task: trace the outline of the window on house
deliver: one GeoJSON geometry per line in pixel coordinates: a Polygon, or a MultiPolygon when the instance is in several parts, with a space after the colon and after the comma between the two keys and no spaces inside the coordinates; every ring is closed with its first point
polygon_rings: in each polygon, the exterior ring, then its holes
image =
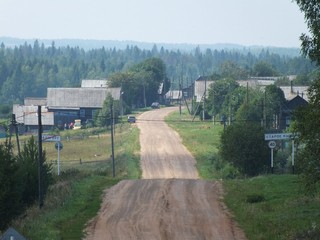
{"type": "Polygon", "coordinates": [[[286,126],[289,126],[291,122],[291,118],[292,117],[288,116],[286,118],[286,126]]]}
{"type": "Polygon", "coordinates": [[[85,117],[85,110],[84,109],[80,109],[80,117],[83,118],[85,117]]]}

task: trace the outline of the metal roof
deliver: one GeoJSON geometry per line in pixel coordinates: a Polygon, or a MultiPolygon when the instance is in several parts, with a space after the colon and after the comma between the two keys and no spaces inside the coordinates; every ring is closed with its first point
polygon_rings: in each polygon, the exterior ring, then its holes
{"type": "Polygon", "coordinates": [[[46,98],[36,98],[28,97],[24,99],[24,105],[30,106],[34,105],[35,106],[46,106],[46,98]]]}
{"type": "Polygon", "coordinates": [[[120,88],[47,88],[47,107],[52,109],[53,108],[102,108],[104,100],[110,92],[114,100],[120,100],[120,88]]]}
{"type": "MultiPolygon", "coordinates": [[[[38,116],[37,112],[38,110],[38,106],[27,106],[15,104],[13,106],[13,113],[15,114],[16,118],[16,122],[30,126],[33,125],[38,125],[38,116]]],[[[44,125],[50,126],[54,125],[54,113],[52,112],[48,112],[48,109],[42,105],[41,109],[42,123],[44,125]]]]}
{"type": "Polygon", "coordinates": [[[108,81],[107,79],[101,80],[95,80],[85,79],[87,80],[82,80],[81,85],[82,88],[107,88],[108,86],[108,81]]]}
{"type": "Polygon", "coordinates": [[[308,90],[309,86],[280,86],[280,87],[284,93],[286,99],[289,100],[293,99],[294,98],[298,95],[302,97],[302,98],[308,102],[309,100],[308,94],[308,90]]]}

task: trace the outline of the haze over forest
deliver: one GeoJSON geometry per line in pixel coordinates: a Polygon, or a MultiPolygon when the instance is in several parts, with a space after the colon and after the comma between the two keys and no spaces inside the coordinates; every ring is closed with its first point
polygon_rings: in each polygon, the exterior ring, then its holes
{"type": "Polygon", "coordinates": [[[248,47],[235,44],[219,44],[205,45],[183,44],[160,44],[129,41],[114,41],[63,39],[45,40],[6,38],[0,38],[0,100],[4,103],[22,103],[25,97],[46,97],[48,87],[79,87],[82,79],[106,79],[116,73],[129,71],[135,65],[149,58],[160,58],[166,66],[166,74],[171,84],[171,89],[178,89],[180,82],[183,88],[191,85],[200,75],[213,76],[220,78],[246,79],[251,76],[276,76],[299,75],[299,84],[309,82],[312,78],[315,67],[309,60],[301,56],[299,48],[284,48],[257,46],[248,47]],[[262,66],[263,72],[257,69],[262,66]]]}
{"type": "Polygon", "coordinates": [[[194,51],[196,47],[200,47],[203,52],[207,49],[216,50],[233,50],[246,53],[249,52],[254,53],[252,54],[259,53],[263,49],[268,49],[270,53],[276,53],[280,55],[286,55],[291,57],[300,56],[300,49],[292,47],[288,48],[284,47],[269,46],[257,45],[247,46],[235,43],[226,43],[204,44],[176,43],[142,42],[126,40],[122,41],[110,40],[80,39],[36,39],[38,38],[30,39],[26,39],[7,37],[0,37],[0,43],[4,43],[6,47],[13,47],[25,44],[33,44],[34,41],[37,40],[41,43],[43,43],[46,47],[51,45],[53,41],[56,47],[68,47],[66,46],[83,48],[85,50],[97,49],[103,47],[107,49],[112,48],[120,49],[124,49],[128,46],[136,46],[141,49],[150,50],[156,45],[159,49],[162,47],[168,50],[180,51],[185,52],[190,52],[194,51]]]}

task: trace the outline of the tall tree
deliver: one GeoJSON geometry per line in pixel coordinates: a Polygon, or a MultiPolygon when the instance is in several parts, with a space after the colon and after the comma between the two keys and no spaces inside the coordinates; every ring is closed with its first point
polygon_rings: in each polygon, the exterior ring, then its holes
{"type": "Polygon", "coordinates": [[[17,208],[19,201],[19,193],[15,189],[16,183],[16,179],[13,177],[17,169],[16,159],[12,152],[12,146],[7,140],[4,144],[0,144],[0,192],[0,230],[4,230],[8,226],[11,219],[19,213],[19,211],[17,208]]]}
{"type": "Polygon", "coordinates": [[[263,77],[276,76],[277,74],[273,67],[272,68],[271,64],[264,61],[260,61],[255,64],[253,70],[253,75],[259,77],[263,77]]]}
{"type": "MultiPolygon", "coordinates": [[[[318,78],[313,83],[308,92],[309,94],[309,105],[305,108],[301,109],[296,115],[296,122],[295,131],[300,132],[300,140],[304,145],[303,149],[299,152],[300,162],[302,162],[303,167],[301,169],[306,188],[306,189],[313,193],[316,187],[320,182],[320,176],[319,172],[320,166],[320,91],[320,79],[318,78]]],[[[302,52],[318,65],[320,64],[320,2],[317,0],[295,0],[303,13],[304,13],[306,22],[309,29],[310,35],[302,34],[300,38],[302,42],[301,46],[302,48],[302,52]]]]}

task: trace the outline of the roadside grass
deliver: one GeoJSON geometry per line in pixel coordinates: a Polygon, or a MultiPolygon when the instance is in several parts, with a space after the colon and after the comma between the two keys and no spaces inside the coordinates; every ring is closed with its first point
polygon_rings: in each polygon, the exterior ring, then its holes
{"type": "MultiPolygon", "coordinates": [[[[18,219],[13,223],[14,227],[29,239],[80,239],[84,236],[83,231],[88,220],[95,216],[101,204],[103,190],[117,183],[122,179],[135,178],[140,178],[141,174],[139,162],[139,132],[135,125],[125,123],[116,129],[115,144],[116,168],[117,178],[111,178],[112,172],[112,167],[110,159],[111,150],[110,141],[110,133],[96,130],[88,135],[84,134],[89,130],[69,131],[71,142],[63,140],[64,147],[61,153],[61,176],[55,176],[56,182],[48,191],[44,206],[40,211],[36,204],[31,207],[18,219]],[[79,149],[74,152],[74,147],[79,149]],[[80,138],[81,134],[86,137],[80,138]],[[79,157],[83,158],[81,163],[79,157]],[[99,132],[99,137],[95,133],[99,132]],[[79,150],[81,154],[77,155],[79,150]]],[[[224,201],[239,224],[245,231],[248,238],[253,240],[274,239],[295,239],[319,239],[320,233],[320,196],[312,197],[304,195],[298,175],[269,175],[246,179],[223,180],[225,194],[224,201]]],[[[215,125],[211,122],[202,122],[198,120],[191,122],[192,118],[184,112],[180,114],[175,112],[166,118],[167,123],[178,131],[185,145],[197,160],[197,167],[202,178],[207,179],[215,179],[220,178],[221,174],[216,168],[216,161],[213,157],[217,152],[220,139],[220,134],[223,129],[222,125],[215,125]]],[[[46,148],[48,161],[53,161],[55,174],[57,153],[52,142],[46,148]]],[[[68,131],[60,134],[64,138],[68,131]]]]}
{"type": "MultiPolygon", "coordinates": [[[[114,185],[123,179],[141,178],[140,159],[139,129],[133,124],[124,123],[121,127],[122,129],[117,128],[115,136],[115,160],[116,178],[112,178],[112,162],[110,158],[111,150],[110,131],[101,132],[99,136],[89,134],[85,137],[81,138],[76,138],[83,130],[72,131],[73,136],[69,136],[69,141],[62,140],[64,146],[61,152],[61,174],[57,177],[57,151],[54,147],[54,143],[50,142],[44,144],[47,154],[47,160],[52,161],[55,184],[51,185],[46,196],[43,209],[39,209],[37,205],[32,206],[21,216],[13,222],[13,226],[24,235],[28,239],[81,239],[84,235],[85,224],[97,214],[102,200],[103,190],[114,185]],[[83,159],[81,164],[78,158],[83,159]],[[95,157],[94,154],[100,155],[95,157]]],[[[63,131],[60,135],[64,138],[68,131],[63,131]]]]}
{"type": "MultiPolygon", "coordinates": [[[[254,240],[267,240],[271,239],[288,240],[320,240],[320,195],[314,197],[305,195],[298,175],[266,175],[247,179],[233,179],[223,181],[225,194],[224,201],[238,223],[245,232],[248,238],[254,240]]],[[[215,179],[219,178],[223,175],[220,171],[217,162],[221,161],[217,155],[221,131],[223,131],[223,127],[209,122],[201,122],[198,120],[191,122],[192,117],[183,110],[181,117],[177,111],[169,115],[166,119],[167,123],[179,133],[185,145],[197,160],[197,166],[200,176],[205,179],[215,179]]]]}
{"type": "Polygon", "coordinates": [[[166,120],[167,124],[177,131],[182,139],[183,143],[197,160],[197,164],[196,166],[200,175],[204,179],[215,179],[220,178],[220,173],[216,170],[214,166],[215,162],[214,156],[217,155],[220,138],[220,134],[223,129],[223,126],[219,124],[214,125],[212,121],[201,121],[195,118],[192,122],[192,118],[184,108],[183,110],[181,116],[179,112],[175,112],[166,117],[165,122],[166,120]]]}
{"type": "Polygon", "coordinates": [[[70,179],[69,181],[60,182],[54,186],[52,186],[47,196],[44,206],[41,210],[36,206],[34,206],[27,211],[25,216],[17,220],[14,225],[22,232],[27,239],[81,239],[84,235],[83,231],[87,222],[96,215],[100,207],[103,190],[117,183],[120,179],[112,179],[101,176],[96,176],[95,175],[85,177],[76,181],[70,179]]]}
{"type": "Polygon", "coordinates": [[[224,200],[229,208],[234,214],[237,221],[245,231],[248,239],[262,240],[275,239],[283,240],[294,239],[320,239],[320,197],[311,197],[305,195],[297,175],[268,175],[242,180],[228,180],[224,181],[225,191],[225,196],[224,200]]]}

